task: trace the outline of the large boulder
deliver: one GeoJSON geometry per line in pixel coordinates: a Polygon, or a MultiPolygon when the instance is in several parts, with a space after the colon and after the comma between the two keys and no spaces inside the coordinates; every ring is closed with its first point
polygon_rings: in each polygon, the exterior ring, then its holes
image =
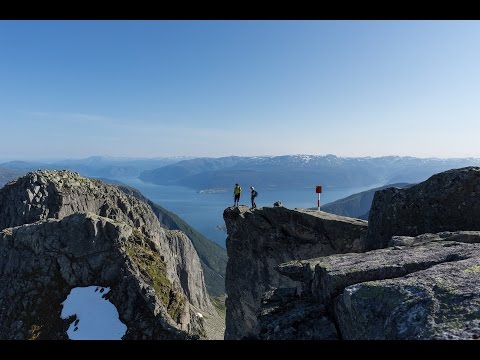
{"type": "Polygon", "coordinates": [[[434,175],[424,182],[405,189],[389,188],[375,192],[369,217],[369,225],[366,245],[368,249],[376,249],[385,247],[393,235],[415,236],[426,233],[435,233],[445,231],[480,230],[480,220],[478,214],[480,214],[480,167],[467,167],[447,171],[434,175]]]}

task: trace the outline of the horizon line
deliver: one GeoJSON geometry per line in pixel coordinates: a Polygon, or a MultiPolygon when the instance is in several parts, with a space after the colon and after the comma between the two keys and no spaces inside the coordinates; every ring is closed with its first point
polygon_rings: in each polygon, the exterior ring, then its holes
{"type": "Polygon", "coordinates": [[[153,160],[174,159],[179,158],[183,160],[204,159],[219,159],[232,157],[247,158],[270,158],[294,156],[321,157],[333,157],[347,159],[375,159],[392,157],[403,158],[410,158],[428,160],[454,160],[459,159],[480,160],[480,157],[471,156],[465,157],[450,157],[432,156],[426,157],[407,155],[389,155],[373,156],[369,155],[365,156],[339,156],[331,153],[325,154],[317,154],[297,153],[295,154],[269,155],[236,155],[214,156],[201,156],[183,155],[161,156],[148,157],[140,156],[123,156],[101,155],[93,155],[81,157],[56,158],[52,157],[27,158],[20,156],[21,157],[5,158],[0,158],[0,164],[12,162],[47,162],[70,161],[77,161],[97,158],[115,161],[153,160]]]}

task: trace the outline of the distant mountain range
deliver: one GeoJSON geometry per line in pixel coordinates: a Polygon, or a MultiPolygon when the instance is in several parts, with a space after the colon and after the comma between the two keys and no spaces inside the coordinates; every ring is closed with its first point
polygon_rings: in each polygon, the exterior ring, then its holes
{"type": "Polygon", "coordinates": [[[415,184],[397,183],[375,188],[351,195],[345,198],[340,199],[322,206],[321,210],[329,213],[361,219],[368,220],[369,213],[375,192],[389,187],[406,188],[414,185],[415,184]]]}
{"type": "Polygon", "coordinates": [[[84,176],[97,177],[136,177],[146,170],[158,168],[167,165],[190,158],[188,157],[171,157],[147,159],[145,158],[119,158],[99,156],[94,156],[84,159],[64,160],[53,162],[39,162],[11,161],[0,164],[0,168],[4,168],[14,170],[26,172],[39,169],[65,170],[69,170],[78,172],[84,176]]]}
{"type": "MultiPolygon", "coordinates": [[[[233,156],[217,158],[202,158],[170,157],[149,159],[141,158],[118,158],[95,156],[83,159],[57,161],[48,163],[38,162],[12,161],[0,164],[0,168],[17,171],[20,176],[29,171],[39,169],[62,169],[76,171],[84,176],[110,178],[137,177],[146,182],[162,185],[179,185],[201,190],[220,190],[231,189],[233,183],[253,183],[260,189],[293,189],[306,188],[319,183],[328,188],[334,188],[366,186],[378,186],[378,184],[403,183],[415,183],[425,180],[435,173],[454,168],[480,165],[480,159],[470,158],[444,159],[391,156],[381,157],[338,157],[334,155],[285,155],[283,156],[263,156],[245,157],[233,156]]],[[[7,176],[19,176],[11,174],[7,176]]]]}
{"type": "Polygon", "coordinates": [[[398,156],[345,158],[332,155],[321,156],[313,155],[286,155],[270,157],[240,157],[234,156],[218,158],[199,158],[181,161],[152,170],[146,170],[138,177],[143,181],[161,185],[177,185],[190,187],[198,190],[213,189],[230,189],[234,183],[254,183],[259,189],[290,189],[310,187],[319,183],[326,187],[345,187],[364,186],[393,183],[414,183],[422,181],[435,173],[459,167],[480,165],[480,159],[469,158],[457,159],[449,159],[402,157],[398,156]]]}

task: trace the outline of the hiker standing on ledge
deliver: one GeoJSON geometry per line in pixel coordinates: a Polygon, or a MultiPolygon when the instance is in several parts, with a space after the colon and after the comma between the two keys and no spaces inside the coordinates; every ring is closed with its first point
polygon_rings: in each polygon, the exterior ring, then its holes
{"type": "Polygon", "coordinates": [[[242,190],[238,183],[236,185],[235,183],[234,194],[234,206],[238,207],[241,193],[242,190]]]}
{"type": "Polygon", "coordinates": [[[256,208],[255,198],[257,197],[258,193],[254,188],[253,186],[250,187],[251,191],[251,199],[252,207],[251,207],[252,209],[256,208]]]}

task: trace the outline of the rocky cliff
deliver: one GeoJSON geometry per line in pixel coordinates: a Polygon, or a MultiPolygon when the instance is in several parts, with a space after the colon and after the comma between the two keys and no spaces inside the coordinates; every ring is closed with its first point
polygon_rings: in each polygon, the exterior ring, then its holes
{"type": "Polygon", "coordinates": [[[95,285],[111,287],[109,297],[119,311],[120,318],[128,327],[125,339],[201,338],[206,336],[202,318],[198,313],[217,316],[206,291],[200,261],[190,241],[182,232],[163,229],[149,206],[143,202],[99,181],[89,179],[68,171],[35,171],[5,186],[0,192],[0,228],[1,232],[0,253],[0,297],[1,301],[0,338],[6,339],[45,338],[66,338],[66,325],[60,318],[60,304],[73,287],[95,285]]]}
{"type": "Polygon", "coordinates": [[[364,248],[361,238],[367,232],[367,222],[316,211],[304,210],[292,210],[282,207],[267,208],[267,207],[250,210],[245,205],[237,208],[226,208],[223,214],[228,233],[227,244],[228,259],[226,276],[227,306],[225,339],[238,339],[258,336],[257,321],[257,314],[260,308],[262,295],[266,291],[276,287],[290,287],[301,286],[298,282],[275,271],[277,265],[293,259],[306,259],[319,256],[360,251],[364,248]]]}
{"type": "Polygon", "coordinates": [[[447,171],[435,175],[423,182],[406,189],[389,188],[376,192],[372,204],[369,217],[369,224],[367,245],[369,249],[376,249],[385,247],[391,237],[396,235],[415,236],[425,233],[433,233],[445,231],[474,230],[480,230],[480,222],[478,218],[480,211],[480,167],[467,167],[447,171]]]}
{"type": "Polygon", "coordinates": [[[180,230],[188,236],[192,243],[200,259],[204,275],[207,290],[212,297],[224,296],[225,292],[225,275],[227,259],[227,255],[226,250],[204,236],[197,231],[177,215],[154,203],[144,196],[137,190],[124,184],[114,184],[124,192],[137,198],[143,201],[149,205],[163,227],[172,230],[180,230]]]}
{"type": "MultiPolygon", "coordinates": [[[[375,195],[369,218],[367,235],[351,243],[354,247],[337,246],[324,253],[325,244],[312,244],[307,254],[295,251],[302,248],[302,242],[289,241],[289,246],[271,246],[261,254],[251,250],[287,234],[308,233],[312,237],[322,238],[329,230],[338,226],[338,222],[329,222],[329,227],[317,227],[300,219],[297,214],[294,221],[287,216],[251,221],[261,213],[251,213],[243,209],[227,209],[224,214],[231,244],[227,269],[227,292],[235,297],[227,302],[227,332],[229,328],[228,318],[241,321],[229,333],[232,339],[247,336],[265,339],[480,339],[480,266],[480,223],[478,219],[480,188],[480,168],[471,167],[447,171],[433,176],[426,181],[406,189],[392,188],[378,191],[375,195]],[[279,275],[260,276],[273,261],[290,255],[293,260],[274,266],[279,275]],[[237,289],[249,294],[250,298],[238,300],[241,296],[237,289]],[[266,290],[261,297],[261,308],[257,306],[261,287],[266,290]],[[251,330],[250,324],[256,324],[256,331],[251,330]],[[249,315],[244,322],[239,315],[249,315]]],[[[337,232],[327,236],[330,244],[345,243],[346,234],[342,236],[337,232]]],[[[341,218],[346,223],[358,220],[341,218]]],[[[363,234],[367,231],[365,222],[362,227],[363,234]]],[[[280,213],[286,209],[272,209],[280,213]]]]}
{"type": "Polygon", "coordinates": [[[477,289],[480,282],[480,232],[444,232],[437,234],[429,234],[416,237],[394,237],[390,242],[391,247],[359,254],[343,254],[281,264],[278,268],[280,273],[303,283],[304,292],[300,294],[293,289],[278,289],[274,292],[265,294],[260,317],[260,339],[380,339],[399,340],[422,339],[480,339],[480,294],[477,289]]]}

